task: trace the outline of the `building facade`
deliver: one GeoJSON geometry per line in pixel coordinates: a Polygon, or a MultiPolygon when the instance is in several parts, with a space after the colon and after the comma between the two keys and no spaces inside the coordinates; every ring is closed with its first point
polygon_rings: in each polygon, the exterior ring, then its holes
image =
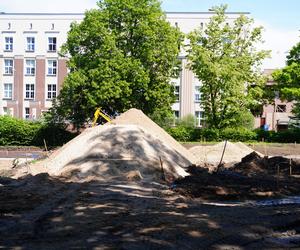
{"type": "MultiPolygon", "coordinates": [[[[40,117],[42,113],[50,108],[52,101],[58,94],[62,86],[64,78],[67,74],[67,69],[66,64],[67,58],[60,57],[59,52],[61,45],[67,40],[67,33],[72,22],[80,22],[84,16],[82,13],[65,14],[67,13],[0,13],[0,115],[9,114],[15,117],[27,119],[36,119],[40,117]]],[[[182,64],[182,70],[178,79],[171,80],[175,87],[175,93],[177,97],[177,101],[173,104],[172,108],[176,117],[183,117],[190,114],[195,115],[197,122],[197,126],[201,126],[203,121],[204,113],[200,106],[201,94],[199,91],[200,82],[196,77],[187,67],[188,63],[185,56],[185,52],[181,50],[180,57],[182,64]]],[[[206,26],[214,12],[167,12],[167,20],[174,26],[179,27],[182,32],[187,33],[201,26],[206,26]]],[[[250,14],[245,12],[228,12],[227,15],[229,24],[233,22],[240,14],[250,14]]]]}
{"type": "MultiPolygon", "coordinates": [[[[274,101],[269,104],[263,106],[261,114],[257,117],[255,119],[255,128],[264,127],[269,130],[279,131],[282,130],[287,129],[290,121],[290,117],[292,117],[293,102],[288,102],[281,100],[278,92],[274,92],[274,101]]],[[[271,86],[275,83],[272,77],[272,72],[273,74],[274,69],[265,69],[264,74],[267,78],[267,86],[271,86]]]]}

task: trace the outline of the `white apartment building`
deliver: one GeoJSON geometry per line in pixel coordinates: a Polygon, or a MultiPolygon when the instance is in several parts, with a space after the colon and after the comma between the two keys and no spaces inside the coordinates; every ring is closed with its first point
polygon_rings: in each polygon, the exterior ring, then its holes
{"type": "MultiPolygon", "coordinates": [[[[40,117],[41,113],[51,107],[52,99],[57,96],[62,85],[67,72],[66,62],[67,58],[61,58],[58,53],[62,44],[66,41],[68,31],[72,22],[80,22],[83,18],[85,14],[79,13],[0,13],[0,115],[7,114],[17,117],[27,119],[35,119],[40,117]]],[[[173,79],[172,82],[175,86],[177,99],[172,108],[176,117],[183,117],[189,114],[196,115],[198,126],[200,126],[203,119],[203,111],[200,107],[201,94],[199,91],[200,82],[195,76],[187,67],[187,62],[184,51],[182,51],[180,57],[182,64],[182,70],[178,79],[173,79]]],[[[205,26],[214,12],[166,12],[167,20],[174,26],[179,27],[182,32],[187,33],[200,26],[205,26]]],[[[246,12],[228,12],[227,15],[229,24],[233,22],[240,14],[250,14],[246,12]]]]}

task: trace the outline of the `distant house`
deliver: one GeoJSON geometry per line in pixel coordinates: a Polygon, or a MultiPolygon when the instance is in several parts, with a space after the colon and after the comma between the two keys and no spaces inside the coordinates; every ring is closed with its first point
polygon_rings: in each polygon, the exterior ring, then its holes
{"type": "MultiPolygon", "coordinates": [[[[274,96],[274,102],[263,106],[261,114],[260,114],[256,117],[255,118],[255,126],[256,128],[261,127],[267,128],[268,130],[272,130],[277,131],[284,130],[288,128],[289,120],[290,122],[290,117],[293,116],[292,112],[293,104],[292,102],[288,102],[280,99],[279,93],[275,91],[274,96]]],[[[268,76],[267,86],[271,86],[274,84],[274,80],[272,78],[272,74],[274,70],[275,69],[265,69],[264,71],[264,75],[268,76]]]]}

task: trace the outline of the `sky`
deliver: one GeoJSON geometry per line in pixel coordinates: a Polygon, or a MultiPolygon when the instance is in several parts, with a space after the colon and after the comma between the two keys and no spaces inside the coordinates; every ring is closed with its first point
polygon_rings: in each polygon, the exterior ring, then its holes
{"type": "MultiPolygon", "coordinates": [[[[228,5],[228,11],[250,12],[250,17],[254,18],[256,25],[262,25],[264,28],[263,38],[265,42],[259,48],[272,50],[271,59],[266,59],[261,67],[266,68],[280,68],[284,66],[287,53],[296,43],[300,41],[300,0],[162,0],[162,9],[165,11],[206,11],[213,6],[224,4],[228,5]]],[[[74,12],[81,13],[88,9],[96,7],[96,0],[25,0],[0,0],[0,12],[15,12],[74,12]]]]}

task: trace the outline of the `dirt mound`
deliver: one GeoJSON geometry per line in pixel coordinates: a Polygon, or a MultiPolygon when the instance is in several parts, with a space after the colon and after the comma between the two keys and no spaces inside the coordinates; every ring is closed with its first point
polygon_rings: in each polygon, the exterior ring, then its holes
{"type": "Polygon", "coordinates": [[[243,158],[241,162],[234,165],[230,170],[241,173],[248,176],[269,175],[277,177],[279,176],[283,177],[291,175],[300,175],[300,163],[299,159],[286,158],[281,156],[270,157],[270,158],[266,157],[262,157],[258,154],[256,152],[252,152],[252,153],[243,158]]]}
{"type": "MultiPolygon", "coordinates": [[[[224,150],[225,142],[222,142],[212,146],[198,146],[192,147],[189,151],[194,154],[194,155],[197,159],[197,164],[202,165],[200,164],[206,163],[213,164],[217,164],[220,162],[223,150],[224,150]]],[[[254,150],[248,147],[244,144],[240,142],[236,143],[232,143],[228,141],[227,142],[227,143],[223,159],[224,164],[225,163],[236,162],[240,162],[243,157],[249,154],[254,151],[254,150]]]]}
{"type": "Polygon", "coordinates": [[[89,129],[64,146],[61,150],[48,160],[45,164],[50,174],[58,175],[62,175],[73,180],[80,180],[85,179],[90,180],[94,178],[99,179],[112,179],[127,180],[140,178],[141,179],[161,180],[163,175],[169,180],[182,176],[188,175],[182,167],[188,167],[189,161],[166,143],[151,133],[136,125],[119,125],[109,124],[105,126],[100,126],[89,129]],[[137,178],[132,178],[129,174],[139,170],[139,174],[136,174],[137,178]]]}
{"type": "Polygon", "coordinates": [[[215,172],[210,172],[205,168],[194,166],[190,166],[188,170],[189,176],[179,179],[174,182],[174,190],[185,196],[195,197],[199,197],[206,200],[240,200],[259,199],[269,197],[275,198],[276,197],[284,197],[290,195],[300,195],[300,183],[298,178],[282,174],[279,179],[276,175],[267,174],[268,172],[262,171],[263,167],[260,168],[256,166],[255,167],[256,174],[249,174],[250,167],[226,169],[222,169],[215,172]]]}
{"type": "Polygon", "coordinates": [[[163,129],[148,117],[140,110],[133,108],[122,114],[114,119],[110,124],[123,125],[137,125],[139,126],[153,136],[158,138],[174,150],[177,154],[186,159],[190,164],[195,164],[196,160],[195,156],[179,143],[163,129]]]}

